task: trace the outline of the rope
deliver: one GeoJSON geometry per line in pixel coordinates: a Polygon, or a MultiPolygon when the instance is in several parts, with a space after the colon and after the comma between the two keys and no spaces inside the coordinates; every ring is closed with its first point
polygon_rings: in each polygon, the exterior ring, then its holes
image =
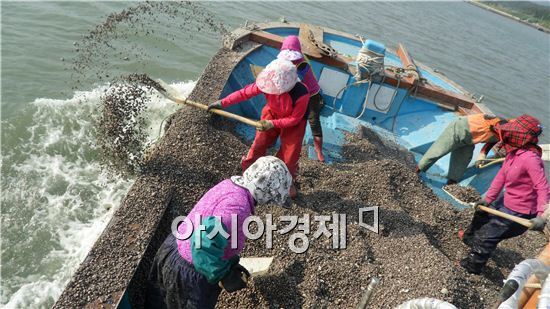
{"type": "Polygon", "coordinates": [[[382,75],[384,70],[384,55],[376,53],[367,49],[362,46],[359,51],[356,58],[356,65],[357,71],[355,75],[355,79],[359,81],[360,80],[369,79],[373,75],[382,75]]]}
{"type": "Polygon", "coordinates": [[[411,94],[412,89],[414,89],[414,93],[412,96],[413,99],[416,99],[417,96],[418,86],[421,80],[417,79],[414,85],[410,88],[409,88],[399,104],[399,106],[393,118],[391,130],[392,132],[394,131],[397,118],[397,116],[399,113],[403,103],[407,97],[411,94]]]}
{"type": "Polygon", "coordinates": [[[336,101],[341,92],[348,88],[348,87],[364,83],[368,82],[368,80],[361,80],[347,85],[341,88],[337,93],[333,100],[332,107],[333,110],[336,110],[336,101]]]}

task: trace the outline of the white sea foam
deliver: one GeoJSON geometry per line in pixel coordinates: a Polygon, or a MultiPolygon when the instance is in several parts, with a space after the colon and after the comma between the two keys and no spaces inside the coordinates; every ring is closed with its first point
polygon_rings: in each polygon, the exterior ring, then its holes
{"type": "MultiPolygon", "coordinates": [[[[72,98],[65,100],[38,98],[24,112],[32,114],[25,128],[27,138],[7,149],[3,149],[2,186],[2,285],[0,293],[2,307],[7,308],[49,308],[62,292],[63,288],[107,224],[133,181],[111,179],[102,173],[100,164],[96,160],[96,149],[94,143],[93,115],[97,113],[100,97],[105,88],[100,87],[91,91],[76,92],[72,98]]],[[[150,140],[158,138],[161,121],[177,109],[177,105],[153,93],[147,116],[150,122],[150,140]]],[[[184,97],[194,88],[195,82],[180,82],[172,84],[184,97]]],[[[4,123],[3,129],[10,130],[23,130],[9,123],[4,123]]]]}

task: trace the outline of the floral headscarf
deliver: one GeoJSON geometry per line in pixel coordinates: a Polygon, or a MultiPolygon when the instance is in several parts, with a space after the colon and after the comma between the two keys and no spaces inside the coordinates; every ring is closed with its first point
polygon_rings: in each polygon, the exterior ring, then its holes
{"type": "Polygon", "coordinates": [[[290,198],[289,191],[292,181],[292,177],[284,162],[273,156],[266,156],[260,158],[245,171],[242,176],[234,176],[230,178],[234,183],[249,190],[257,203],[262,204],[274,203],[285,207],[289,205],[290,198]]]}
{"type": "Polygon", "coordinates": [[[261,91],[268,94],[274,94],[279,95],[288,92],[294,87],[298,80],[298,76],[296,66],[290,61],[282,59],[275,59],[264,68],[257,77],[256,84],[261,91]]]}

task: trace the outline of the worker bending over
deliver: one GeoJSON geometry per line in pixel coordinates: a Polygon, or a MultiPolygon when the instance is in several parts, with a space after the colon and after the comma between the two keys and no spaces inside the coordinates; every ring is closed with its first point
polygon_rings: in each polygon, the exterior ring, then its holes
{"type": "Polygon", "coordinates": [[[311,67],[309,62],[302,53],[299,38],[293,35],[291,35],[284,39],[282,46],[277,58],[290,61],[297,66],[298,75],[301,81],[308,88],[310,96],[309,103],[309,115],[308,119],[314,142],[314,147],[317,157],[320,162],[324,162],[325,160],[322,150],[323,139],[322,128],[320,118],[320,114],[324,104],[320,91],[321,89],[311,67]]]}
{"type": "MultiPolygon", "coordinates": [[[[541,217],[550,198],[550,189],[545,175],[543,162],[541,158],[542,151],[538,144],[538,137],[542,131],[542,127],[537,119],[528,115],[522,115],[513,122],[498,126],[497,130],[503,147],[507,154],[502,166],[492,183],[484,198],[475,205],[484,205],[518,217],[529,219],[533,225],[531,229],[539,231],[543,230],[546,221],[541,217]],[[504,198],[498,198],[503,188],[505,189],[504,198]]],[[[500,241],[523,234],[528,228],[512,221],[476,210],[471,223],[463,236],[464,243],[471,247],[471,251],[460,263],[469,273],[479,274],[500,241]]]]}
{"type": "MultiPolygon", "coordinates": [[[[210,104],[208,108],[225,108],[261,94],[265,96],[267,103],[263,109],[261,115],[262,130],[257,132],[252,145],[247,155],[242,159],[242,169],[245,170],[259,158],[266,155],[267,149],[275,144],[280,136],[280,147],[276,156],[285,162],[294,180],[295,179],[307,122],[307,112],[310,95],[307,87],[302,83],[298,81],[297,69],[292,62],[281,59],[275,59],[258,75],[256,82],[246,86],[242,89],[234,92],[223,99],[210,104]]],[[[292,184],[290,195],[294,198],[297,193],[296,188],[292,184]]]]}
{"type": "Polygon", "coordinates": [[[239,264],[239,254],[243,249],[245,238],[242,224],[252,214],[257,204],[272,204],[288,205],[289,199],[288,194],[292,179],[286,165],[276,157],[268,156],[260,158],[246,170],[242,176],[234,176],[217,184],[202,197],[187,216],[188,221],[183,221],[177,228],[179,235],[186,235],[188,228],[194,232],[187,239],[177,239],[173,233],[168,236],[156,254],[149,276],[147,289],[146,308],[214,308],[222,288],[230,293],[246,287],[249,274],[247,270],[239,264]],[[232,215],[236,215],[236,227],[232,226],[232,215]],[[199,214],[201,221],[197,221],[199,214]],[[232,244],[236,240],[236,247],[232,244]],[[198,228],[202,223],[202,229],[198,228]]]}
{"type": "Polygon", "coordinates": [[[451,153],[448,175],[447,176],[447,184],[453,184],[459,182],[463,176],[473,155],[475,144],[482,143],[487,143],[481,152],[479,160],[484,159],[491,148],[498,140],[495,134],[495,126],[506,123],[506,121],[499,118],[483,114],[477,114],[461,117],[449,124],[420,160],[416,169],[417,173],[426,171],[438,160],[449,153],[451,153]]]}

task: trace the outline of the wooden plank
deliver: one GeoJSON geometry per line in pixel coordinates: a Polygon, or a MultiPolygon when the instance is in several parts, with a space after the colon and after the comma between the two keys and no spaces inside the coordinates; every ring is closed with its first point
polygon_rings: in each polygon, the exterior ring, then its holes
{"type": "MultiPolygon", "coordinates": [[[[458,107],[466,109],[470,109],[474,107],[475,101],[467,96],[449,91],[437,86],[429,84],[419,84],[418,87],[417,94],[426,98],[437,101],[436,102],[455,111],[458,107]]],[[[252,31],[248,36],[249,40],[279,49],[282,45],[283,37],[263,31],[252,31]]],[[[353,62],[352,58],[341,55],[333,58],[324,55],[320,58],[315,60],[326,65],[338,68],[343,70],[348,71],[349,63],[353,62]]],[[[405,89],[410,89],[415,85],[402,78],[398,79],[395,73],[387,69],[385,72],[386,77],[385,82],[390,85],[397,86],[399,79],[399,87],[405,89]]],[[[306,52],[304,53],[308,56],[314,57],[306,52]]]]}
{"type": "MultiPolygon", "coordinates": [[[[264,31],[253,31],[248,35],[248,39],[254,42],[280,49],[282,45],[283,38],[277,35],[272,34],[264,31]]],[[[332,58],[324,55],[320,58],[315,60],[321,63],[341,69],[347,71],[348,64],[342,57],[332,58]]],[[[303,52],[307,57],[315,57],[307,52],[303,52]]]]}
{"type": "Polygon", "coordinates": [[[323,31],[321,28],[308,25],[309,24],[300,24],[299,33],[299,37],[301,45],[302,51],[311,57],[317,59],[321,58],[323,55],[319,49],[312,43],[310,39],[310,35],[316,40],[322,42],[323,38],[323,31]]]}
{"type": "MultiPolygon", "coordinates": [[[[474,101],[470,98],[460,94],[449,91],[437,86],[429,84],[419,84],[418,87],[417,94],[424,97],[435,100],[440,104],[445,105],[457,107],[461,107],[469,109],[474,106],[474,101]]],[[[406,80],[397,78],[395,73],[386,69],[385,73],[386,77],[385,83],[390,85],[397,86],[400,79],[399,86],[401,88],[410,89],[415,85],[406,80]]]]}

